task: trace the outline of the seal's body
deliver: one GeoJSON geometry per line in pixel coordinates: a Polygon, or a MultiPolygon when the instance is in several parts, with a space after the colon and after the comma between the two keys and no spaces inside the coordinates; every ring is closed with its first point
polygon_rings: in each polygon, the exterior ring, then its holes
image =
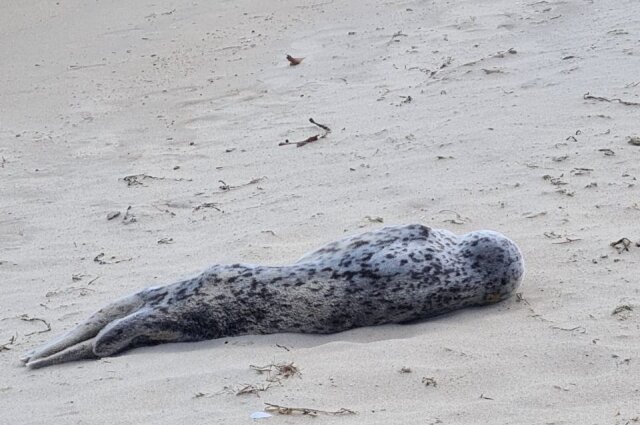
{"type": "Polygon", "coordinates": [[[497,232],[479,231],[457,236],[448,231],[433,229],[420,225],[388,227],[339,240],[306,255],[292,265],[273,267],[242,264],[215,265],[194,278],[160,287],[152,287],[116,301],[97,312],[68,333],[27,354],[23,359],[27,366],[35,368],[79,359],[109,356],[133,347],[168,342],[195,341],[248,334],[265,334],[285,332],[334,333],[357,327],[413,321],[466,307],[493,303],[508,297],[521,282],[525,271],[522,256],[516,244],[497,232]]]}

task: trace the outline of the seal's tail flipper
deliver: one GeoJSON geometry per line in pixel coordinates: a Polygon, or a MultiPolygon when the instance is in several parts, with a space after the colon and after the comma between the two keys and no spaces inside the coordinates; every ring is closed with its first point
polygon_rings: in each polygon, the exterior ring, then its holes
{"type": "Polygon", "coordinates": [[[152,344],[160,342],[176,342],[185,340],[184,335],[173,327],[173,330],[163,325],[162,320],[158,320],[156,313],[151,309],[142,309],[130,315],[115,321],[110,324],[102,330],[100,332],[95,339],[93,351],[98,357],[105,357],[114,355],[126,349],[133,348],[138,346],[152,344]]]}
{"type": "Polygon", "coordinates": [[[99,310],[87,319],[65,334],[25,354],[20,360],[30,367],[41,367],[52,364],[84,358],[88,358],[86,351],[88,346],[92,344],[93,339],[105,326],[113,321],[128,315],[142,306],[144,302],[139,295],[135,294],[116,301],[99,310]],[[51,362],[41,362],[49,357],[51,357],[51,362]]]}
{"type": "Polygon", "coordinates": [[[33,358],[26,363],[26,367],[33,369],[49,366],[56,364],[86,359],[93,359],[98,357],[93,352],[93,347],[94,337],[76,344],[46,357],[38,358],[34,360],[33,358]]]}

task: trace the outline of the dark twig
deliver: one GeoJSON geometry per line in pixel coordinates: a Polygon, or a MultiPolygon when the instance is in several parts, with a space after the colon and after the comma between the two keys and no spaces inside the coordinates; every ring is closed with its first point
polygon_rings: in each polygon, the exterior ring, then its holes
{"type": "Polygon", "coordinates": [[[9,340],[7,343],[0,345],[0,352],[7,351],[8,351],[11,349],[7,346],[14,344],[17,338],[17,335],[13,335],[9,340]]]}
{"type": "Polygon", "coordinates": [[[128,206],[125,212],[125,214],[122,220],[122,221],[125,225],[133,223],[137,221],[137,219],[133,213],[131,213],[132,206],[128,206]]]}
{"type": "Polygon", "coordinates": [[[530,304],[524,297],[522,293],[515,293],[516,297],[516,302],[521,302],[529,306],[530,306],[530,304]]]}
{"type": "Polygon", "coordinates": [[[319,135],[314,135],[302,141],[293,143],[291,142],[287,139],[283,142],[279,143],[279,146],[283,146],[293,144],[295,144],[297,148],[305,145],[316,141],[319,139],[319,135]]]}
{"type": "Polygon", "coordinates": [[[623,100],[619,98],[609,98],[590,95],[588,92],[583,95],[583,99],[588,100],[593,100],[602,101],[610,103],[616,102],[624,105],[631,106],[640,106],[640,103],[636,102],[629,101],[623,100]]]}
{"type": "Polygon", "coordinates": [[[316,122],[313,118],[309,118],[309,121],[313,124],[321,128],[327,132],[328,133],[332,132],[331,131],[331,129],[327,126],[316,122]]]}
{"type": "Polygon", "coordinates": [[[323,124],[318,123],[310,117],[309,121],[313,124],[319,127],[324,130],[324,134],[311,136],[304,140],[299,142],[290,142],[288,139],[283,142],[279,143],[279,146],[291,145],[294,144],[298,147],[300,147],[326,137],[330,132],[331,134],[331,129],[327,126],[323,124]]]}
{"type": "Polygon", "coordinates": [[[43,319],[39,318],[32,318],[25,314],[20,316],[20,320],[31,322],[39,322],[43,323],[46,327],[46,329],[25,334],[25,336],[29,336],[35,334],[45,333],[51,331],[51,327],[49,323],[43,319]]]}
{"type": "Polygon", "coordinates": [[[87,285],[91,285],[92,284],[100,278],[102,276],[98,276],[96,277],[87,283],[87,285]]]}
{"type": "Polygon", "coordinates": [[[394,42],[399,42],[399,37],[407,37],[406,33],[405,35],[401,30],[393,34],[391,38],[387,43],[387,45],[389,45],[394,42]]]}
{"type": "Polygon", "coordinates": [[[623,304],[615,308],[612,313],[613,316],[618,315],[622,313],[628,313],[633,311],[633,307],[627,304],[623,304]]]}
{"type": "Polygon", "coordinates": [[[601,148],[603,149],[598,149],[598,151],[603,152],[604,155],[607,156],[614,156],[615,154],[615,152],[611,149],[605,148],[601,148]]]}
{"type": "Polygon", "coordinates": [[[197,211],[202,209],[209,208],[215,209],[216,211],[223,212],[217,205],[219,205],[218,204],[211,202],[207,202],[196,206],[193,210],[193,211],[197,211]]]}
{"type": "Polygon", "coordinates": [[[281,348],[287,351],[289,351],[291,350],[287,347],[283,345],[281,345],[277,343],[276,344],[275,343],[276,347],[281,348]]]}
{"type": "Polygon", "coordinates": [[[629,252],[629,247],[631,246],[631,242],[628,238],[624,237],[620,239],[609,244],[613,247],[618,251],[619,254],[625,251],[629,252]]]}

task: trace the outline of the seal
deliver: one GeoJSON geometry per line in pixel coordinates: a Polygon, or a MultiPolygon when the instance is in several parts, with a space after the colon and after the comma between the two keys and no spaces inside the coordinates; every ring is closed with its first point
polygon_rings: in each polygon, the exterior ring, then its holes
{"type": "Polygon", "coordinates": [[[483,230],[457,236],[449,231],[414,224],[388,227],[344,238],[305,255],[294,264],[283,266],[267,266],[244,264],[214,265],[195,277],[164,286],[148,288],[107,305],[65,334],[24,355],[21,360],[31,369],[76,360],[112,356],[130,348],[168,342],[187,342],[250,334],[266,334],[288,332],[327,334],[358,327],[410,322],[463,308],[494,303],[508,298],[522,281],[524,274],[523,256],[516,244],[500,233],[483,230]]]}

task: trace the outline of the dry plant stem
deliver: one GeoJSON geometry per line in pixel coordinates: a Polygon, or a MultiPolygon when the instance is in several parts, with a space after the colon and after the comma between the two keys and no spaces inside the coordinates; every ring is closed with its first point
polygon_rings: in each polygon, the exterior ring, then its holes
{"type": "MultiPolygon", "coordinates": [[[[114,264],[130,261],[132,260],[132,258],[124,259],[119,260],[107,261],[103,259],[105,255],[104,253],[100,253],[92,260],[95,262],[101,265],[114,264]]],[[[113,256],[112,259],[114,258],[113,256]]]]}
{"type": "Polygon", "coordinates": [[[586,329],[582,326],[578,326],[571,328],[566,328],[555,326],[550,326],[551,329],[561,330],[562,331],[566,331],[570,332],[577,331],[581,333],[586,333],[586,329]]]}
{"type": "Polygon", "coordinates": [[[133,214],[131,212],[132,206],[128,206],[125,212],[125,214],[122,220],[122,221],[124,224],[128,224],[136,222],[137,220],[133,214]]]}
{"type": "Polygon", "coordinates": [[[51,331],[51,327],[49,323],[43,319],[39,318],[32,318],[26,315],[23,315],[19,318],[24,321],[35,322],[35,321],[43,323],[46,327],[46,329],[25,334],[25,336],[30,336],[30,335],[43,333],[51,331]]]}
{"type": "Polygon", "coordinates": [[[325,134],[311,136],[304,140],[299,142],[290,142],[288,139],[283,142],[279,143],[279,146],[284,146],[294,144],[298,147],[301,147],[305,145],[316,141],[322,138],[326,138],[329,133],[331,133],[331,129],[327,126],[323,124],[317,123],[312,117],[308,120],[313,124],[319,127],[325,131],[325,134]]]}
{"type": "Polygon", "coordinates": [[[504,51],[499,51],[495,53],[480,59],[473,61],[465,63],[461,66],[470,66],[492,58],[504,58],[506,53],[513,54],[517,54],[517,50],[514,48],[509,48],[508,50],[504,51]]]}
{"type": "Polygon", "coordinates": [[[13,336],[12,336],[7,343],[0,345],[0,352],[12,350],[7,346],[14,344],[17,338],[17,334],[13,336]]]}
{"type": "Polygon", "coordinates": [[[300,407],[290,407],[269,403],[265,403],[266,406],[265,411],[268,412],[274,412],[283,415],[289,415],[299,413],[303,415],[318,416],[319,414],[332,415],[352,415],[357,413],[351,409],[342,408],[337,411],[326,411],[317,409],[300,407]]]}
{"type": "MultiPolygon", "coordinates": [[[[309,121],[313,124],[321,128],[326,131],[327,134],[331,132],[331,129],[327,126],[323,124],[317,123],[313,118],[309,118],[309,121]]],[[[326,137],[326,133],[325,135],[322,137],[326,137]]]]}
{"type": "MultiPolygon", "coordinates": [[[[299,142],[295,142],[296,147],[301,147],[309,143],[315,142],[319,139],[319,135],[314,135],[302,141],[299,142]]],[[[285,142],[279,144],[279,146],[294,144],[294,143],[292,143],[287,140],[285,140],[285,142]]]]}
{"type": "Polygon", "coordinates": [[[583,95],[583,99],[588,100],[593,100],[604,101],[609,103],[616,102],[624,105],[631,106],[640,106],[640,102],[635,102],[623,100],[619,98],[609,98],[590,95],[588,92],[583,95]]]}
{"type": "Polygon", "coordinates": [[[281,379],[285,379],[294,376],[302,376],[297,366],[294,365],[294,363],[288,363],[272,364],[274,363],[264,366],[260,366],[250,365],[250,368],[261,374],[266,373],[268,374],[267,381],[272,382],[280,382],[281,379]]]}
{"type": "Polygon", "coordinates": [[[221,193],[226,192],[231,190],[259,183],[267,178],[268,177],[265,176],[261,177],[255,178],[246,183],[241,184],[237,185],[231,185],[222,180],[219,180],[221,192],[213,192],[216,193],[221,193]]]}
{"type": "Polygon", "coordinates": [[[394,33],[391,38],[387,43],[387,45],[389,45],[393,43],[394,41],[398,41],[397,39],[400,37],[407,37],[407,35],[403,33],[401,32],[403,31],[399,31],[395,33],[394,33]]]}
{"type": "Polygon", "coordinates": [[[211,208],[216,210],[220,212],[224,212],[216,205],[218,204],[211,202],[207,202],[197,206],[192,210],[195,211],[196,211],[207,208],[211,208]]]}
{"type": "Polygon", "coordinates": [[[144,174],[130,175],[126,176],[122,179],[127,183],[127,186],[143,185],[141,181],[146,179],[159,180],[187,181],[192,181],[192,179],[177,178],[173,178],[159,177],[150,175],[144,174]]]}
{"type": "Polygon", "coordinates": [[[446,222],[459,225],[464,224],[471,221],[471,219],[470,218],[461,216],[457,211],[451,210],[446,209],[444,210],[440,210],[439,213],[452,213],[456,215],[456,219],[452,219],[444,220],[446,222]]]}
{"type": "Polygon", "coordinates": [[[566,244],[582,240],[581,238],[573,238],[565,237],[565,239],[564,241],[556,242],[551,243],[553,244],[566,244]]]}
{"type": "Polygon", "coordinates": [[[521,302],[529,306],[530,306],[530,304],[524,297],[522,293],[516,293],[516,302],[521,302]]]}
{"type": "Polygon", "coordinates": [[[246,384],[240,389],[236,392],[236,396],[244,395],[249,394],[254,394],[259,397],[259,392],[263,392],[268,390],[273,385],[271,382],[266,385],[258,386],[250,384],[246,384]]]}
{"type": "Polygon", "coordinates": [[[628,238],[624,237],[612,243],[609,245],[613,247],[620,253],[626,251],[628,252],[631,245],[631,241],[628,238]]]}

